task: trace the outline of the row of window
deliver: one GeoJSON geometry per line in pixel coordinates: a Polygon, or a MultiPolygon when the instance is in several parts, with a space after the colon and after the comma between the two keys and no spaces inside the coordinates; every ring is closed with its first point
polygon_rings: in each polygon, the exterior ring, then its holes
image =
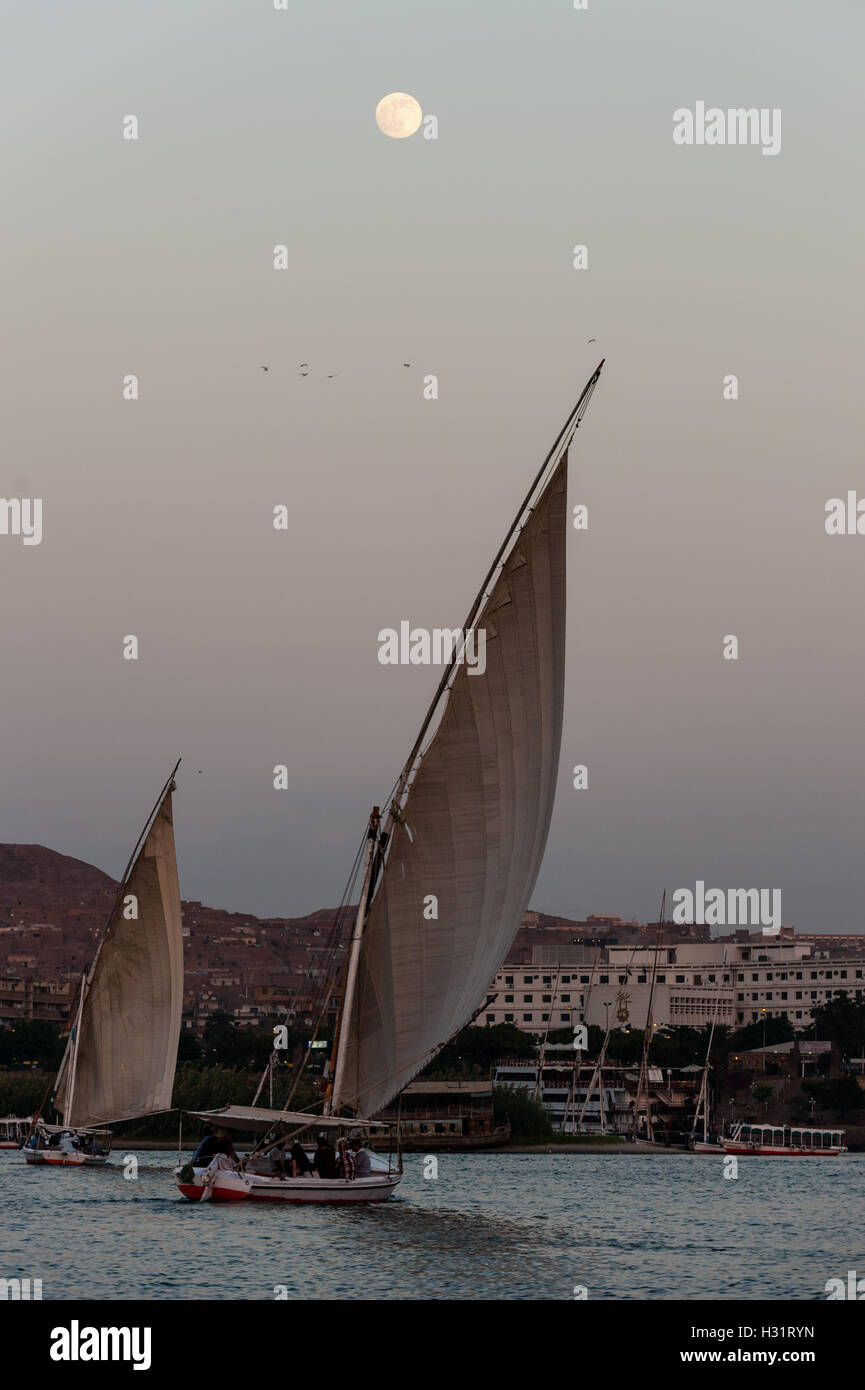
{"type": "MultiPolygon", "coordinates": [[[[802,981],[807,973],[809,980],[829,980],[833,978],[846,979],[850,978],[865,979],[865,971],[860,968],[851,973],[846,969],[826,970],[766,972],[764,976],[754,971],[751,976],[751,981],[756,983],[763,979],[767,982],[785,981],[789,978],[802,981]]],[[[706,983],[714,984],[720,982],[718,973],[694,972],[690,982],[698,987],[706,983]]],[[[591,984],[592,976],[588,974],[562,975],[559,979],[559,984],[591,984]]],[[[686,974],[677,974],[669,978],[674,984],[688,984],[686,974]]],[[[611,977],[608,973],[597,976],[597,982],[603,985],[611,983],[611,977]]],[[[630,979],[629,974],[619,974],[616,978],[619,985],[627,984],[630,979]]],[[[647,973],[643,972],[636,976],[636,984],[648,983],[647,973]]],[[[658,973],[657,983],[669,983],[667,973],[658,973]]],[[[524,976],[522,983],[528,985],[535,983],[536,976],[524,976]]],[[[515,976],[504,976],[505,987],[514,985],[515,976]]],[[[542,981],[543,985],[553,985],[552,977],[544,976],[542,981]]],[[[721,982],[728,985],[731,981],[730,974],[724,973],[721,982]]],[[[745,983],[745,973],[738,973],[737,983],[745,983]]],[[[548,1003],[551,997],[546,995],[543,1000],[548,1003]]]]}
{"type": "MultiPolygon", "coordinates": [[[[850,992],[843,990],[833,990],[829,988],[808,991],[798,990],[794,992],[796,1000],[800,1000],[809,995],[812,1000],[825,997],[830,999],[834,992],[839,996],[850,992]]],[[[751,1001],[756,1001],[762,997],[767,1001],[772,1001],[774,991],[760,992],[755,991],[750,994],[751,1001]]],[[[788,991],[778,991],[778,998],[783,1001],[788,999],[788,991]]],[[[857,999],[861,999],[863,992],[860,988],[851,993],[857,999]]],[[[741,1003],[745,1001],[745,993],[739,993],[736,1000],[741,1003]]]]}

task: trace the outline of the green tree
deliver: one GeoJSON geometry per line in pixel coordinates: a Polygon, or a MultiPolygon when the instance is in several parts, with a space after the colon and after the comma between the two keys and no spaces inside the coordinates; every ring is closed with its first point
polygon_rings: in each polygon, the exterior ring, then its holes
{"type": "Polygon", "coordinates": [[[523,1087],[500,1086],[493,1090],[495,1120],[500,1122],[507,1120],[511,1123],[512,1137],[516,1142],[542,1141],[553,1137],[553,1130],[549,1115],[540,1102],[535,1100],[530,1091],[523,1087]]]}
{"type": "Polygon", "coordinates": [[[178,1063],[190,1061],[199,1061],[202,1057],[202,1048],[198,1039],[190,1029],[182,1029],[179,1037],[177,1059],[178,1063]]]}
{"type": "Polygon", "coordinates": [[[440,1051],[421,1075],[428,1077],[459,1076],[472,1077],[488,1076],[496,1061],[502,1058],[536,1058],[537,1042],[534,1036],[523,1032],[511,1023],[485,1027],[470,1026],[463,1030],[440,1051]]]}
{"type": "Polygon", "coordinates": [[[825,1004],[817,1006],[811,1013],[816,1025],[816,1037],[821,1040],[834,1042],[844,1056],[865,1056],[865,1002],[853,1000],[845,993],[836,996],[825,1004]]]}

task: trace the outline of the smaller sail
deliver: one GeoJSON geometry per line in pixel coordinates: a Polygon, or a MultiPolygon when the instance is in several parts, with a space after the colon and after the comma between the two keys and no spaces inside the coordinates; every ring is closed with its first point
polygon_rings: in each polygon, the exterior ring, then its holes
{"type": "Polygon", "coordinates": [[[76,1037],[61,1071],[55,1103],[68,1127],[78,1128],[141,1116],[171,1108],[183,995],[183,952],[181,906],[174,841],[171,792],[173,781],[167,790],[120,894],[85,984],[76,1037]]]}

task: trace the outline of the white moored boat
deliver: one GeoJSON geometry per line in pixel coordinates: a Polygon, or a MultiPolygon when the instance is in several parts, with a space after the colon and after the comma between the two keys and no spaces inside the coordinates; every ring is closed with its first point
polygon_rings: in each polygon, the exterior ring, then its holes
{"type": "Polygon", "coordinates": [[[98,1166],[108,1162],[112,1137],[107,1125],[171,1109],[184,986],[181,908],[173,832],[172,795],[178,763],[163,787],[121,879],[115,902],[88,972],[82,979],[76,1015],[50,1102],[61,1115],[63,1123],[53,1126],[34,1116],[24,1148],[26,1163],[44,1168],[98,1166]]]}
{"type": "Polygon", "coordinates": [[[0,1150],[15,1150],[21,1148],[32,1126],[32,1117],[20,1118],[9,1116],[4,1119],[0,1119],[0,1150]]]}
{"type": "MultiPolygon", "coordinates": [[[[600,377],[602,362],[591,376],[534,479],[490,567],[461,628],[447,631],[450,651],[440,653],[445,670],[383,816],[373,807],[362,844],[363,878],[357,899],[351,887],[344,903],[356,902],[322,1114],[262,1111],[263,1139],[237,1169],[229,1153],[217,1154],[209,1171],[210,1197],[223,1200],[378,1201],[390,1195],[399,1180],[399,1167],[362,1179],[258,1178],[253,1163],[294,1130],[373,1127],[374,1119],[478,1012],[478,1003],[512,943],[527,908],[544,853],[558,775],[564,697],[568,450],[600,377]]],[[[189,1166],[177,1172],[178,1189],[193,1200],[205,1200],[205,1177],[189,1166]]],[[[226,1127],[233,1108],[209,1115],[210,1122],[226,1127]]],[[[329,996],[337,981],[326,981],[329,996]]]]}
{"type": "Polygon", "coordinates": [[[778,1156],[807,1156],[816,1157],[837,1156],[847,1152],[844,1131],[836,1129],[820,1129],[795,1126],[777,1126],[739,1123],[735,1125],[730,1136],[721,1135],[719,1141],[724,1152],[739,1155],[778,1156]]]}

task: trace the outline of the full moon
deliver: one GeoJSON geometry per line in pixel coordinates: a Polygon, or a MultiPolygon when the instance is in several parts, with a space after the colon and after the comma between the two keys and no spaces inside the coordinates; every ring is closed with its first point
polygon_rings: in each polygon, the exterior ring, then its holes
{"type": "Polygon", "coordinates": [[[415,133],[422,121],[422,110],[416,99],[406,93],[392,93],[382,98],[378,104],[375,115],[376,122],[380,130],[389,137],[399,139],[409,137],[415,133]]]}

